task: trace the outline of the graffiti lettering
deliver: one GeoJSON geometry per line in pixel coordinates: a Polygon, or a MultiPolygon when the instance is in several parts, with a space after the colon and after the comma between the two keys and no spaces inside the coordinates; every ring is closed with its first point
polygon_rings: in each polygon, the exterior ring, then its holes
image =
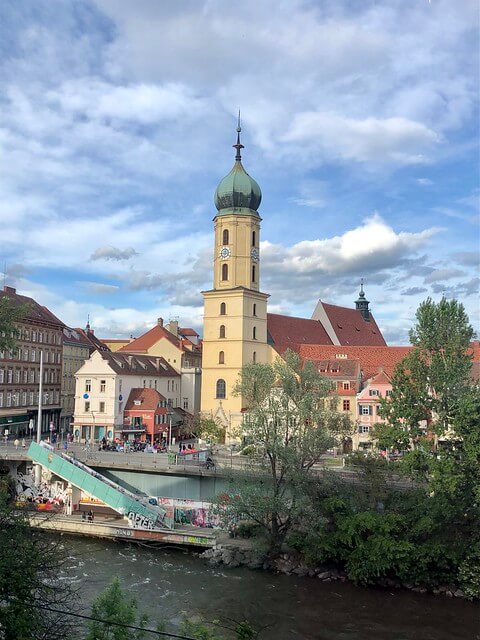
{"type": "Polygon", "coordinates": [[[132,511],[128,513],[128,520],[131,527],[135,529],[140,528],[152,530],[154,529],[154,523],[147,517],[141,514],[132,511]]]}

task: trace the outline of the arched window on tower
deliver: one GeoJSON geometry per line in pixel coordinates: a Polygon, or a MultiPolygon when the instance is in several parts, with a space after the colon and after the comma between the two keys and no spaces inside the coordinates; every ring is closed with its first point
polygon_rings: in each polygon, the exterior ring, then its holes
{"type": "Polygon", "coordinates": [[[226,303],[224,302],[222,302],[220,306],[220,315],[226,315],[226,303]]]}
{"type": "Polygon", "coordinates": [[[225,338],[225,325],[220,325],[219,332],[219,338],[225,338]]]}
{"type": "Polygon", "coordinates": [[[224,229],[226,230],[223,230],[223,245],[228,245],[229,243],[229,233],[228,229],[224,229]]]}
{"type": "Polygon", "coordinates": [[[256,274],[256,269],[255,265],[252,265],[252,282],[255,282],[256,274]]]}
{"type": "Polygon", "coordinates": [[[256,351],[254,351],[253,354],[252,359],[253,363],[256,363],[256,351]]]}
{"type": "Polygon", "coordinates": [[[253,330],[253,340],[256,340],[257,339],[256,332],[256,328],[254,325],[253,330]]]}
{"type": "Polygon", "coordinates": [[[224,351],[220,351],[219,354],[219,361],[218,359],[219,364],[224,364],[225,362],[224,351]]]}
{"type": "Polygon", "coordinates": [[[221,379],[218,379],[216,383],[216,398],[222,399],[226,398],[226,385],[225,380],[221,379]]]}
{"type": "Polygon", "coordinates": [[[227,281],[228,279],[228,265],[224,263],[222,266],[222,281],[227,281]]]}
{"type": "Polygon", "coordinates": [[[252,246],[255,247],[256,245],[256,231],[252,231],[252,246]]]}
{"type": "Polygon", "coordinates": [[[254,303],[253,306],[253,316],[257,317],[255,316],[257,316],[256,309],[256,303],[254,303]]]}

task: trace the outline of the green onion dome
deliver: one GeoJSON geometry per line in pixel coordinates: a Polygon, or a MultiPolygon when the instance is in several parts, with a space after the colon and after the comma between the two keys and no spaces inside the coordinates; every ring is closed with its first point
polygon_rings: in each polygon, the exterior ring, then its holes
{"type": "Polygon", "coordinates": [[[214,199],[215,205],[220,215],[225,215],[233,213],[253,214],[258,215],[257,210],[261,202],[262,196],[260,188],[258,184],[245,170],[242,164],[240,150],[245,147],[240,143],[240,133],[241,129],[239,125],[237,128],[237,142],[233,147],[237,149],[237,153],[235,157],[235,163],[230,173],[221,180],[216,190],[214,199]]]}

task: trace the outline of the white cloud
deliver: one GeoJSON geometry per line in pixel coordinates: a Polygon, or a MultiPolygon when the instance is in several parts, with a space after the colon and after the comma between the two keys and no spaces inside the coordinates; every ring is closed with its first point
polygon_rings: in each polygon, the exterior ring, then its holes
{"type": "Polygon", "coordinates": [[[99,295],[117,293],[119,290],[119,286],[102,283],[85,281],[79,281],[78,283],[79,285],[93,294],[99,295]]]}
{"type": "Polygon", "coordinates": [[[390,162],[398,164],[416,164],[425,162],[432,147],[440,141],[440,137],[434,132],[421,123],[401,118],[380,119],[376,118],[356,119],[342,117],[332,113],[307,112],[296,115],[290,128],[283,137],[284,142],[302,145],[296,152],[303,154],[308,153],[312,154],[320,152],[322,156],[326,155],[334,159],[342,159],[379,164],[390,162]]]}
{"type": "Polygon", "coordinates": [[[367,272],[391,268],[397,265],[400,260],[410,255],[429,241],[439,230],[434,228],[426,229],[418,233],[395,232],[378,214],[374,214],[357,227],[333,238],[302,241],[289,248],[283,247],[266,242],[262,242],[262,260],[272,270],[297,274],[325,274],[340,275],[367,272]]]}
{"type": "Polygon", "coordinates": [[[454,268],[444,268],[442,269],[437,269],[433,271],[424,279],[425,284],[429,284],[449,280],[455,278],[461,277],[465,275],[465,273],[458,269],[454,268]]]}

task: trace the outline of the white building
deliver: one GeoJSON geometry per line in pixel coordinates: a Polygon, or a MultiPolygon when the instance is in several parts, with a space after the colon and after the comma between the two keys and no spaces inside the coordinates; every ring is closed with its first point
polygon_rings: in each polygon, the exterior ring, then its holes
{"type": "Polygon", "coordinates": [[[76,382],[74,424],[73,431],[76,438],[85,441],[99,440],[105,437],[109,440],[122,437],[124,429],[124,409],[131,390],[135,388],[151,388],[156,390],[167,399],[168,407],[181,407],[181,375],[162,357],[132,355],[127,353],[95,351],[75,375],[76,382]]]}

